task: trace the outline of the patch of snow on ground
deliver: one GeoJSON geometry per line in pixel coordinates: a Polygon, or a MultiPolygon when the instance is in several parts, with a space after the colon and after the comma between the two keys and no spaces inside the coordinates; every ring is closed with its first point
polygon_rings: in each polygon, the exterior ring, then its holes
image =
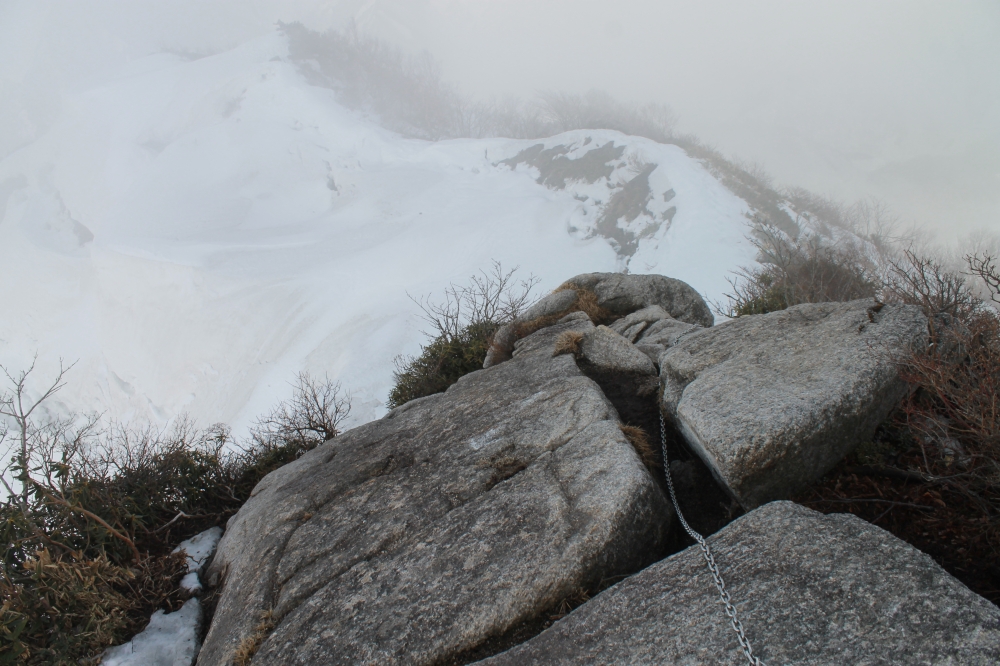
{"type": "Polygon", "coordinates": [[[223,528],[216,526],[202,532],[195,536],[180,543],[173,552],[183,552],[187,555],[189,572],[200,573],[204,564],[214,552],[223,534],[223,528]]]}
{"type": "Polygon", "coordinates": [[[105,653],[101,662],[102,666],[190,666],[194,661],[200,647],[198,637],[201,621],[201,608],[198,598],[191,598],[176,612],[167,614],[160,610],[153,614],[147,627],[130,641],[122,645],[110,648],[105,653]]]}
{"type": "Polygon", "coordinates": [[[204,590],[199,576],[204,565],[214,552],[223,534],[222,528],[216,526],[180,543],[173,552],[184,552],[187,556],[188,572],[180,583],[180,587],[191,595],[198,595],[204,590]]]}

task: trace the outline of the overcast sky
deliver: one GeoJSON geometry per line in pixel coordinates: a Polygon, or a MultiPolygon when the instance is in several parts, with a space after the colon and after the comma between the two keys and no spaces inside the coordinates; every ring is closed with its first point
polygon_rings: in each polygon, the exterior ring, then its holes
{"type": "Polygon", "coordinates": [[[1000,233],[1000,1],[843,0],[819,2],[801,0],[731,1],[607,0],[203,0],[0,0],[0,157],[39,135],[57,112],[64,93],[102,71],[143,55],[165,50],[204,54],[225,50],[272,29],[275,20],[300,20],[313,28],[343,27],[351,22],[409,52],[429,51],[440,63],[443,76],[465,94],[481,97],[510,94],[531,97],[536,91],[602,89],[625,101],[667,103],[676,111],[681,131],[694,133],[726,154],[761,163],[781,184],[802,186],[843,200],[872,195],[887,201],[903,219],[932,226],[942,240],[980,228],[1000,233]]]}

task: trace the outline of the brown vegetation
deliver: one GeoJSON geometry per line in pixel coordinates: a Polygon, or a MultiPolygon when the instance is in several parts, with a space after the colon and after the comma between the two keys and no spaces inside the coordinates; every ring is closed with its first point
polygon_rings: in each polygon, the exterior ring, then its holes
{"type": "Polygon", "coordinates": [[[565,331],[557,337],[555,342],[553,356],[565,354],[571,354],[577,357],[580,352],[580,348],[584,335],[581,331],[565,331]]]}
{"type": "Polygon", "coordinates": [[[73,419],[36,421],[37,409],[62,386],[65,369],[41,392],[28,391],[34,367],[15,375],[8,373],[12,391],[0,395],[0,408],[15,422],[15,432],[0,431],[0,443],[10,441],[14,452],[13,464],[2,472],[8,496],[0,505],[0,539],[6,543],[0,568],[0,663],[65,664],[93,661],[110,645],[121,643],[143,628],[156,609],[176,610],[183,600],[178,580],[187,572],[186,557],[170,553],[181,540],[224,522],[237,511],[263,476],[339,432],[340,423],[349,410],[349,403],[336,384],[299,375],[292,400],[282,404],[257,422],[250,442],[239,445],[221,425],[200,433],[184,423],[168,434],[113,425],[100,430],[94,420],[76,424],[73,419]]]}
{"type": "Polygon", "coordinates": [[[269,610],[262,613],[261,621],[256,626],[251,634],[245,637],[240,643],[234,655],[233,666],[249,666],[253,657],[257,652],[263,642],[274,628],[275,624],[272,611],[269,610]]]}
{"type": "Polygon", "coordinates": [[[950,272],[933,260],[908,252],[892,260],[882,295],[887,300],[920,305],[929,316],[931,343],[926,349],[914,349],[899,360],[901,377],[915,387],[888,423],[881,428],[873,441],[863,446],[797,500],[823,511],[852,513],[886,529],[924,551],[972,589],[995,603],[1000,602],[1000,463],[1000,315],[976,296],[966,278],[978,279],[987,286],[992,302],[1000,301],[1000,274],[992,255],[966,256],[969,272],[964,276],[950,272]]]}
{"type": "Polygon", "coordinates": [[[634,449],[642,462],[647,468],[652,471],[662,466],[659,455],[656,449],[650,442],[649,437],[646,432],[642,428],[630,425],[621,424],[619,427],[634,449]]]}

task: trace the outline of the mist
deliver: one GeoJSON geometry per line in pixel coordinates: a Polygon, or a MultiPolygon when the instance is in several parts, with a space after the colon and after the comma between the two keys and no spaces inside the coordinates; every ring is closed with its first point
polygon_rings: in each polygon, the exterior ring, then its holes
{"type": "Polygon", "coordinates": [[[351,25],[410,54],[430,53],[443,77],[461,95],[480,100],[513,96],[526,99],[551,91],[577,94],[598,88],[624,103],[669,105],[675,111],[679,133],[692,133],[721,152],[767,170],[778,185],[803,187],[843,202],[872,197],[884,201],[902,221],[927,227],[944,243],[977,230],[1000,232],[1000,5],[992,1],[939,3],[907,1],[821,3],[788,1],[683,3],[628,0],[611,4],[589,0],[353,0],[332,3],[315,0],[215,0],[52,2],[7,0],[0,5],[0,158],[40,137],[55,118],[68,93],[148,54],[167,52],[193,58],[223,51],[275,29],[276,21],[298,21],[312,30],[343,29],[351,25]]]}

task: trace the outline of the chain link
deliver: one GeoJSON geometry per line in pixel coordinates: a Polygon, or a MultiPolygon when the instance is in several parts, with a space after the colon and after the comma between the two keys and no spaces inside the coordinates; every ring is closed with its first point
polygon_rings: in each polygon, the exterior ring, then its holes
{"type": "Polygon", "coordinates": [[[737,615],[737,611],[728,592],[711,550],[706,540],[689,526],[680,509],[677,499],[669,467],[666,432],[664,417],[660,412],[661,442],[664,470],[669,493],[677,516],[683,528],[688,535],[697,542],[700,547],[708,568],[712,574],[721,599],[725,606],[725,611],[737,636],[742,651],[751,666],[764,666],[764,662],[760,658],[753,655],[753,651],[742,624],[737,615]]]}

